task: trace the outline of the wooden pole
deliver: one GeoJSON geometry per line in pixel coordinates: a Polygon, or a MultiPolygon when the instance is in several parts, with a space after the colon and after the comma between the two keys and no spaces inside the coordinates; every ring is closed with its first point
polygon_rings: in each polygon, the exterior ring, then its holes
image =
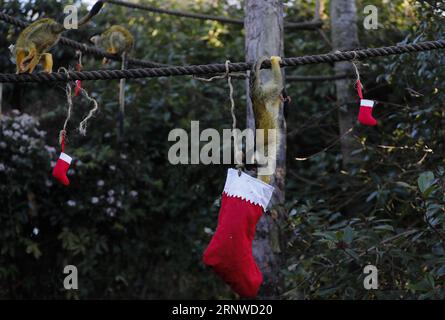
{"type": "MultiPolygon", "coordinates": [[[[346,135],[341,140],[341,148],[343,159],[343,165],[344,169],[348,169],[355,160],[351,153],[355,150],[360,148],[360,144],[355,140],[352,134],[345,135],[345,133],[353,127],[356,121],[358,106],[349,103],[357,99],[357,94],[354,90],[353,83],[350,79],[340,79],[335,81],[337,99],[337,103],[343,107],[339,109],[339,126],[340,136],[346,135]]],[[[355,0],[330,0],[331,35],[333,50],[352,50],[358,48],[359,44],[357,26],[357,17],[355,0]]],[[[335,71],[336,75],[353,72],[351,62],[335,62],[335,71]]]]}
{"type": "MultiPolygon", "coordinates": [[[[277,163],[273,181],[275,191],[271,202],[273,207],[270,215],[263,215],[257,226],[257,231],[253,246],[253,252],[256,260],[263,274],[264,281],[259,294],[259,298],[274,298],[283,292],[283,279],[281,271],[283,264],[281,253],[282,249],[282,233],[279,226],[280,220],[284,218],[285,212],[280,205],[284,203],[285,196],[286,154],[286,125],[283,110],[283,105],[281,105],[279,119],[280,123],[281,139],[277,154],[277,163]]],[[[283,6],[281,0],[245,0],[245,27],[246,37],[245,41],[246,53],[246,61],[253,62],[263,56],[283,56],[284,49],[283,34],[283,6]]],[[[255,129],[254,115],[249,95],[249,85],[247,85],[247,128],[255,129]]],[[[264,70],[261,74],[263,82],[271,78],[271,71],[264,70]]]]}

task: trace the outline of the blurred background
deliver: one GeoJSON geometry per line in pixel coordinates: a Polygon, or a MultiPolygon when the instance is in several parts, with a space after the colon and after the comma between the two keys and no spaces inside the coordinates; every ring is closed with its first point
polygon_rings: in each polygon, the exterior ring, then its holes
{"type": "MultiPolygon", "coordinates": [[[[190,129],[190,121],[199,119],[201,128],[231,128],[230,105],[226,81],[203,82],[187,76],[180,77],[128,80],[126,87],[126,132],[123,140],[117,140],[118,81],[84,81],[83,86],[99,102],[100,112],[91,120],[86,137],[79,135],[75,128],[90,108],[85,98],[74,98],[74,113],[69,125],[66,152],[74,158],[69,174],[71,185],[68,189],[52,181],[51,170],[59,154],[58,135],[65,118],[67,105],[64,83],[4,84],[0,124],[0,299],[179,299],[236,298],[227,286],[202,264],[200,257],[214,232],[227,165],[170,165],[167,158],[169,131],[176,128],[190,129]],[[79,273],[79,290],[64,290],[62,269],[69,264],[77,266],[79,273]]],[[[338,142],[338,117],[334,82],[287,82],[286,89],[292,100],[287,112],[288,141],[287,150],[286,210],[288,217],[281,225],[286,235],[285,249],[281,253],[285,262],[280,271],[285,279],[284,299],[401,299],[445,298],[445,221],[444,196],[445,174],[445,55],[443,50],[365,60],[360,66],[366,97],[383,102],[373,112],[382,125],[375,128],[356,126],[359,148],[353,152],[359,160],[354,167],[344,171],[338,142]],[[363,290],[362,266],[368,263],[378,266],[380,290],[363,290]],[[294,159],[316,154],[303,162],[294,159]]],[[[113,24],[124,24],[137,38],[133,57],[169,64],[184,65],[244,61],[244,32],[239,26],[162,15],[108,4],[92,23],[80,30],[66,32],[65,36],[83,42],[113,24]]],[[[421,1],[357,0],[360,47],[373,47],[445,38],[444,13],[421,1]],[[379,9],[379,29],[364,30],[363,6],[374,4],[379,9]]],[[[1,12],[29,21],[48,16],[63,22],[65,4],[81,5],[82,14],[93,1],[0,1],[1,12]]],[[[158,7],[232,17],[243,18],[243,5],[241,1],[209,0],[146,0],[142,2],[158,7]]],[[[285,32],[285,57],[330,52],[329,42],[318,32],[298,30],[285,32]]],[[[16,72],[8,47],[17,39],[20,29],[0,21],[0,69],[2,73],[16,72]]],[[[313,19],[315,0],[284,1],[286,21],[307,21],[313,19]]],[[[74,68],[77,60],[73,48],[58,45],[52,50],[56,71],[58,67],[74,68]]],[[[286,69],[287,75],[333,75],[332,64],[319,64],[286,69]]],[[[239,127],[245,128],[245,81],[233,79],[239,127]]],[[[83,55],[84,70],[102,69],[101,60],[83,55]]],[[[321,17],[326,20],[323,31],[329,36],[329,4],[321,17]]],[[[112,62],[105,68],[120,68],[120,62],[112,62]]]]}

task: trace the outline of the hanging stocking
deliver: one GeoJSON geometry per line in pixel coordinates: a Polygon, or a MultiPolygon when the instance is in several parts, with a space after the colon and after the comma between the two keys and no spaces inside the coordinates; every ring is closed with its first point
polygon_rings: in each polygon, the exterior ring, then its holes
{"type": "Polygon", "coordinates": [[[64,154],[65,144],[65,137],[66,133],[63,129],[60,136],[61,149],[61,153],[57,162],[53,170],[52,174],[54,178],[64,185],[67,186],[71,183],[70,182],[67,176],[67,173],[71,163],[72,159],[72,158],[65,153],[64,154]]]}
{"type": "Polygon", "coordinates": [[[237,293],[243,297],[252,297],[256,296],[263,279],[262,275],[252,255],[252,243],[255,234],[256,224],[270,201],[274,188],[258,179],[252,177],[244,173],[239,174],[237,170],[229,169],[224,189],[218,220],[218,225],[215,233],[203,256],[203,262],[210,267],[237,293]]]}
{"type": "Polygon", "coordinates": [[[358,94],[360,98],[360,107],[359,111],[358,120],[361,124],[369,126],[374,126],[377,124],[377,120],[372,116],[372,111],[375,104],[375,101],[371,100],[368,100],[363,98],[362,87],[359,77],[357,80],[357,88],[358,94]]]}
{"type": "MultiPolygon", "coordinates": [[[[68,107],[67,111],[67,115],[64,123],[63,128],[60,132],[59,137],[59,142],[61,146],[61,153],[52,173],[52,176],[61,183],[67,187],[70,183],[70,182],[67,176],[67,173],[71,163],[72,158],[63,152],[65,151],[66,131],[67,125],[70,119],[73,105],[72,99],[71,95],[72,91],[70,83],[66,83],[66,94],[68,107]]],[[[61,70],[68,74],[68,71],[64,68],[59,68],[59,73],[61,70]]]]}

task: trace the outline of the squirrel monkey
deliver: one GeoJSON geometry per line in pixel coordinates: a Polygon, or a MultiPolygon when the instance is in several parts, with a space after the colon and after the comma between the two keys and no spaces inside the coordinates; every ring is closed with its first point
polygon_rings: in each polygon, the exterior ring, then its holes
{"type": "MultiPolygon", "coordinates": [[[[90,41],[96,46],[103,49],[107,52],[114,55],[120,55],[127,54],[133,49],[134,43],[134,38],[132,34],[125,28],[119,25],[113,25],[108,29],[101,34],[100,35],[96,35],[90,38],[90,41]]],[[[105,57],[103,63],[107,63],[107,59],[105,57]]]]}
{"type": "MultiPolygon", "coordinates": [[[[126,69],[126,61],[128,53],[134,48],[134,38],[130,31],[119,25],[113,25],[101,34],[91,37],[90,40],[96,46],[105,50],[111,54],[121,56],[122,62],[122,70],[126,69]]],[[[125,79],[121,79],[119,86],[119,103],[120,107],[119,114],[119,132],[121,138],[123,136],[124,128],[125,100],[125,79]]],[[[103,65],[108,62],[106,58],[103,58],[103,65]]]]}
{"type": "MultiPolygon", "coordinates": [[[[23,30],[22,30],[12,51],[15,55],[17,69],[17,73],[32,73],[37,65],[41,62],[44,69],[44,71],[49,73],[52,72],[53,61],[52,56],[48,51],[59,42],[62,32],[66,30],[63,25],[50,18],[43,18],[32,23],[23,30]]],[[[106,0],[102,0],[96,2],[88,14],[79,21],[78,26],[86,25],[101,9],[105,1],[106,0]]]]}
{"type": "MultiPolygon", "coordinates": [[[[275,161],[280,140],[279,119],[279,115],[280,105],[283,100],[282,92],[283,90],[283,78],[280,66],[281,58],[273,55],[270,59],[272,75],[272,79],[263,84],[261,81],[261,65],[268,57],[263,57],[258,60],[254,66],[255,70],[251,79],[250,90],[250,94],[252,102],[255,119],[255,123],[256,129],[263,129],[263,135],[256,135],[257,157],[263,156],[275,161]],[[269,137],[269,129],[274,129],[275,133],[269,137]],[[263,152],[258,152],[258,148],[264,147],[263,152]]],[[[270,183],[271,175],[258,175],[258,178],[267,183],[270,183]]]]}

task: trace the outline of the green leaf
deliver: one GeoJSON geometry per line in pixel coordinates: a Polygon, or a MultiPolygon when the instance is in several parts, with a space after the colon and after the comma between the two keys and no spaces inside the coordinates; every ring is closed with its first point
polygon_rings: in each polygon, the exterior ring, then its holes
{"type": "Polygon", "coordinates": [[[366,202],[370,202],[371,201],[378,195],[378,191],[375,191],[373,192],[367,197],[366,202]]]}
{"type": "Polygon", "coordinates": [[[378,225],[374,227],[374,229],[379,230],[383,230],[394,231],[394,228],[390,225],[378,225]]]}
{"type": "Polygon", "coordinates": [[[432,186],[433,186],[435,178],[433,173],[430,171],[425,172],[421,173],[418,179],[418,186],[422,194],[425,194],[428,189],[432,186]]]}
{"type": "Polygon", "coordinates": [[[396,184],[398,186],[409,189],[414,189],[416,188],[407,183],[402,181],[397,181],[396,184]]]}
{"type": "Polygon", "coordinates": [[[347,243],[348,244],[352,243],[354,235],[354,230],[349,226],[348,226],[344,229],[343,240],[343,241],[347,243]]]}

